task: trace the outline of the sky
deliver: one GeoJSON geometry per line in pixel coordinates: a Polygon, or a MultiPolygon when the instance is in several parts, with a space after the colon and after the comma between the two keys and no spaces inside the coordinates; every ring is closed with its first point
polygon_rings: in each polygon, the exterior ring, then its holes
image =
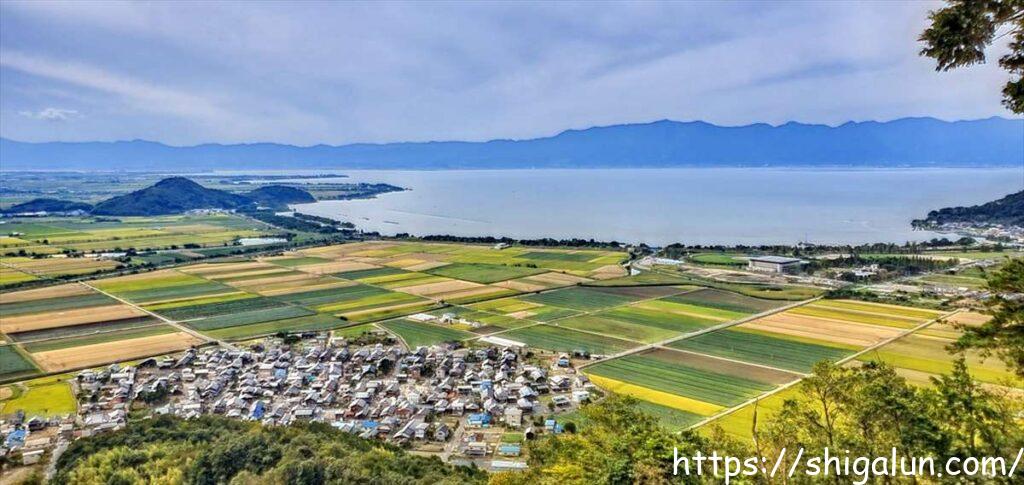
{"type": "Polygon", "coordinates": [[[0,136],[23,141],[102,141],[144,139],[173,144],[276,142],[302,145],[397,141],[517,139],[550,136],[566,129],[660,120],[702,120],[721,125],[798,122],[833,124],[926,115],[948,120],[1011,116],[1000,104],[1000,90],[1007,77],[994,62],[1006,46],[990,48],[988,64],[938,74],[931,59],[919,57],[917,37],[927,25],[927,12],[943,4],[930,1],[593,3],[472,3],[156,2],[150,3],[5,1],[0,4],[0,136]]]}

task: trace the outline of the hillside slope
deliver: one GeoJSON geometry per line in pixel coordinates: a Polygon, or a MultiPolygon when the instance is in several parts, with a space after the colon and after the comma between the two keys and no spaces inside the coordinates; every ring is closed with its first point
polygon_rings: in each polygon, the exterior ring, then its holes
{"type": "Polygon", "coordinates": [[[236,209],[252,202],[243,196],[219,190],[206,188],[184,177],[172,177],[160,181],[152,186],[98,203],[93,210],[93,214],[118,216],[175,214],[197,209],[236,209]]]}
{"type": "Polygon", "coordinates": [[[916,226],[932,226],[953,223],[993,224],[1014,225],[1024,227],[1024,189],[994,201],[978,205],[966,207],[953,207],[930,211],[926,219],[913,221],[916,226]]]}

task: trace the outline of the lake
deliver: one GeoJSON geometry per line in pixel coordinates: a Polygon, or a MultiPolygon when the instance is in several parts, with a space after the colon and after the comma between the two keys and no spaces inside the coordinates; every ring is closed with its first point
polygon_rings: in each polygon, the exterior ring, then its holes
{"type": "Polygon", "coordinates": [[[878,169],[874,170],[714,168],[686,169],[407,171],[348,171],[348,182],[386,182],[412,189],[405,192],[384,194],[375,199],[319,202],[294,206],[300,212],[350,221],[361,229],[389,235],[405,232],[415,235],[506,236],[517,238],[581,238],[661,245],[677,242],[693,244],[756,244],[905,242],[929,239],[941,234],[911,230],[910,221],[940,207],[984,203],[1024,188],[1024,169],[878,169]]]}

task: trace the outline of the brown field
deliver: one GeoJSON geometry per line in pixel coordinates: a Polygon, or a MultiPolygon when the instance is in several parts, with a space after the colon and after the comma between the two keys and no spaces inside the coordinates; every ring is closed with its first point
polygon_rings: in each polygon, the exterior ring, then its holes
{"type": "Polygon", "coordinates": [[[615,278],[628,275],[627,274],[626,270],[621,266],[614,264],[600,267],[589,274],[595,279],[602,280],[615,278]]]}
{"type": "Polygon", "coordinates": [[[179,277],[181,276],[176,270],[170,269],[166,269],[164,270],[159,270],[146,273],[140,273],[132,275],[121,276],[113,278],[106,278],[101,280],[97,280],[97,284],[101,283],[105,286],[111,284],[116,284],[125,282],[138,281],[159,280],[159,279],[179,277]]]}
{"type": "Polygon", "coordinates": [[[384,260],[381,264],[389,267],[400,268],[404,269],[408,267],[420,265],[426,263],[427,261],[420,259],[410,258],[403,254],[403,257],[397,259],[391,260],[384,260]]]}
{"type": "Polygon", "coordinates": [[[550,287],[542,284],[535,283],[531,283],[524,279],[518,280],[510,280],[494,283],[492,285],[523,292],[532,292],[546,289],[550,287]]]}
{"type": "Polygon", "coordinates": [[[946,320],[952,323],[975,327],[982,325],[992,318],[991,316],[975,312],[959,312],[945,319],[946,320]]]}
{"type": "Polygon", "coordinates": [[[69,284],[37,289],[16,292],[0,293],[0,303],[13,303],[30,301],[42,299],[84,295],[94,293],[90,289],[82,285],[74,284],[69,284]]]}
{"type": "Polygon", "coordinates": [[[398,288],[395,290],[419,296],[430,297],[447,293],[457,292],[469,289],[475,289],[485,287],[481,284],[458,280],[451,280],[439,282],[398,288]]]}
{"type": "Polygon", "coordinates": [[[336,259],[350,255],[355,253],[372,249],[382,249],[394,246],[397,243],[385,242],[362,242],[364,243],[343,244],[339,245],[325,246],[299,250],[300,253],[311,256],[317,256],[336,259]]]}
{"type": "Polygon", "coordinates": [[[20,261],[9,263],[14,268],[38,275],[77,274],[83,274],[98,270],[111,269],[115,268],[119,263],[115,261],[107,260],[99,260],[91,258],[65,258],[56,257],[52,258],[36,259],[29,261],[20,261]]]}
{"type": "Polygon", "coordinates": [[[137,317],[147,314],[127,305],[113,305],[60,311],[56,312],[22,315],[5,318],[0,328],[5,334],[93,323],[137,317]]]}
{"type": "Polygon", "coordinates": [[[304,273],[292,274],[284,276],[272,276],[261,278],[230,282],[225,282],[234,287],[249,289],[271,284],[300,281],[305,281],[317,278],[316,275],[304,273]]]}
{"type": "Polygon", "coordinates": [[[235,278],[243,278],[252,276],[267,275],[285,273],[289,273],[293,271],[289,268],[277,267],[269,267],[265,266],[260,268],[245,269],[243,270],[203,275],[207,278],[217,280],[235,278]]]}
{"type": "Polygon", "coordinates": [[[523,310],[507,314],[506,316],[511,317],[517,319],[521,319],[528,318],[536,314],[531,310],[523,310]]]}
{"type": "Polygon", "coordinates": [[[902,333],[902,329],[852,323],[807,316],[782,313],[772,315],[743,324],[738,327],[827,342],[867,347],[897,336],[902,333]]]}
{"type": "Polygon", "coordinates": [[[484,286],[477,288],[473,288],[433,295],[432,298],[443,300],[453,300],[461,298],[484,295],[504,291],[504,289],[491,286],[484,286]]]}
{"type": "Polygon", "coordinates": [[[551,286],[560,286],[573,285],[579,283],[591,281],[590,279],[570,274],[555,272],[548,272],[521,279],[548,284],[551,286]]]}
{"type": "Polygon", "coordinates": [[[272,284],[264,285],[259,288],[254,288],[253,291],[265,296],[285,295],[293,293],[311,291],[332,288],[352,286],[358,284],[352,281],[329,278],[314,278],[303,280],[288,281],[277,284],[272,284]]]}
{"type": "Polygon", "coordinates": [[[194,345],[203,343],[203,341],[184,332],[166,334],[95,344],[36,353],[31,356],[46,371],[51,372],[82,368],[114,362],[148,357],[183,350],[194,345]]]}
{"type": "Polygon", "coordinates": [[[366,263],[354,261],[335,261],[337,262],[319,263],[301,266],[294,268],[304,272],[316,274],[339,273],[343,272],[361,270],[377,268],[378,266],[366,263]]]}

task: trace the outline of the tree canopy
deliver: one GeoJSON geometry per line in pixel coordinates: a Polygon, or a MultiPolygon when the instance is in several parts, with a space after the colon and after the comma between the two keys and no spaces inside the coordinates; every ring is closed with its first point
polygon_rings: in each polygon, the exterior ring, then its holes
{"type": "Polygon", "coordinates": [[[1024,42],[1024,0],[947,0],[947,6],[931,12],[929,16],[932,24],[919,38],[925,45],[920,54],[933,58],[937,61],[936,70],[944,71],[986,62],[985,49],[1002,36],[1010,36],[1009,48],[1010,52],[999,59],[999,65],[1011,75],[1003,89],[1003,104],[1014,113],[1024,113],[1024,42]]]}

